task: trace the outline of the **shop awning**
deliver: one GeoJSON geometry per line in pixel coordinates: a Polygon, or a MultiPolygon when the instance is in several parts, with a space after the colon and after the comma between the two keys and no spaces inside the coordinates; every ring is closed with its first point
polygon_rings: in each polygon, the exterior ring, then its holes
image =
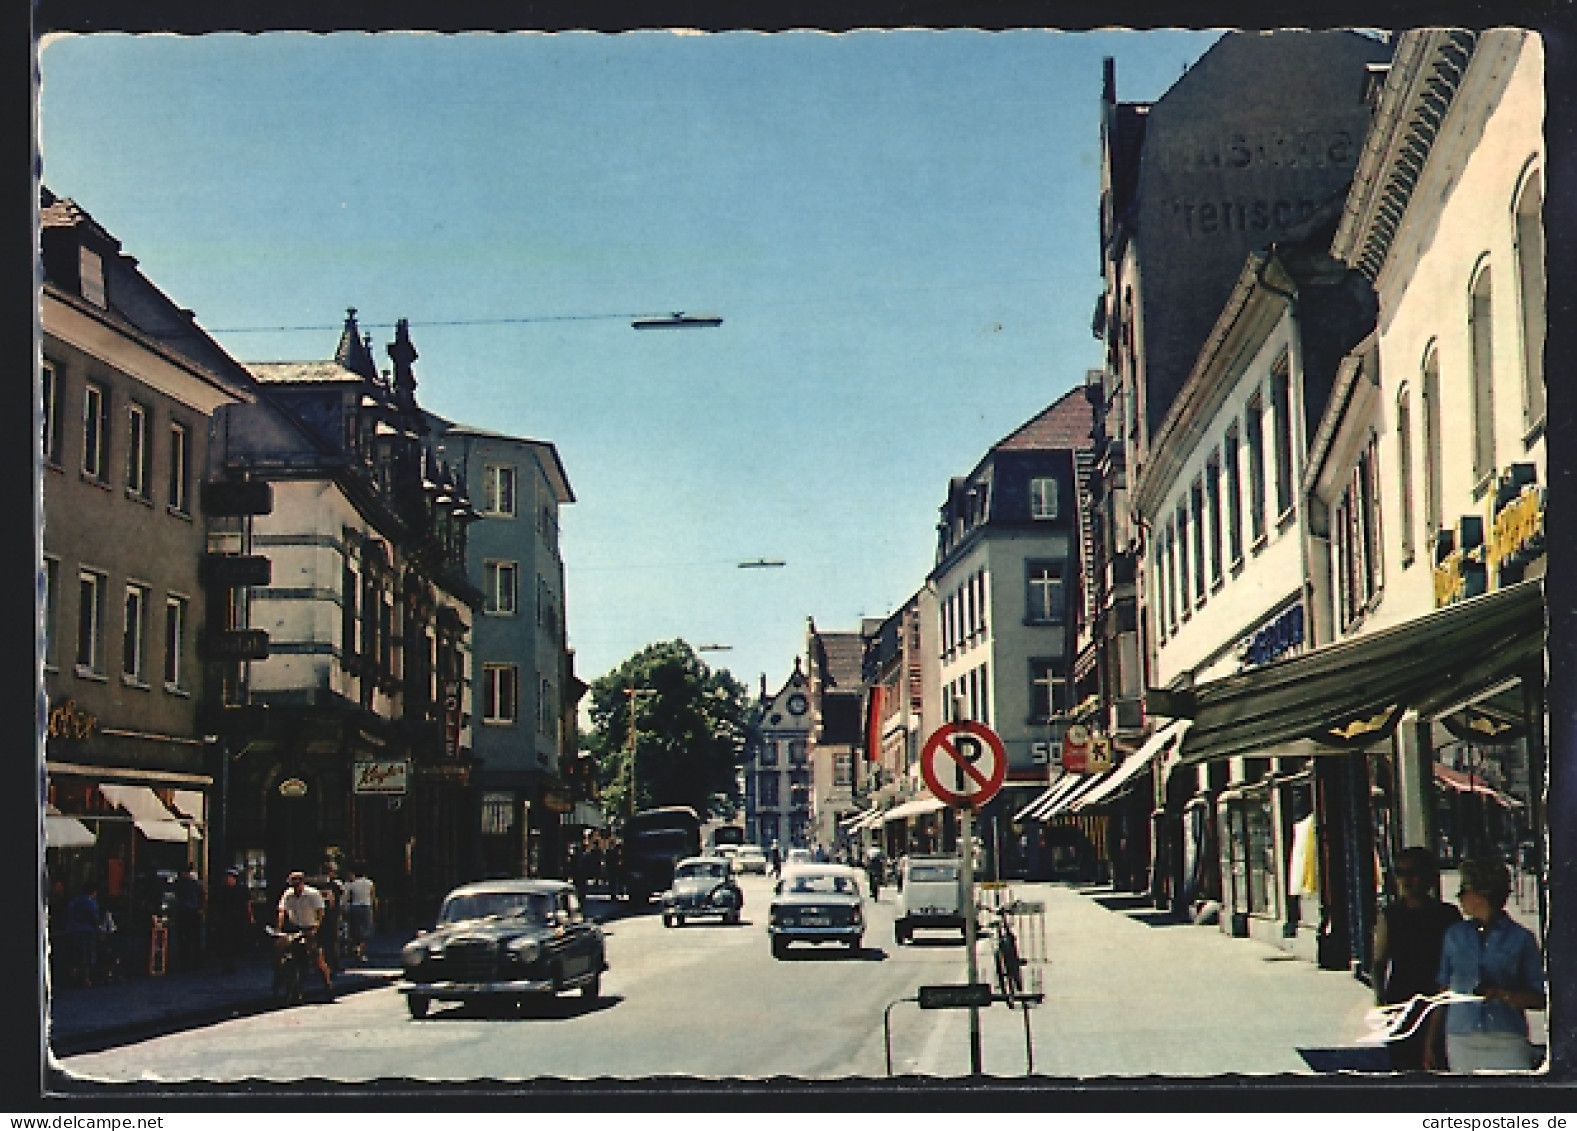
{"type": "Polygon", "coordinates": [[[83,822],[74,818],[62,815],[51,806],[47,806],[45,818],[45,838],[46,848],[76,848],[92,846],[96,841],[96,837],[83,822]]]}
{"type": "Polygon", "coordinates": [[[1070,810],[1072,805],[1117,771],[1113,770],[1099,774],[1077,775],[1078,779],[1073,787],[1056,800],[1041,814],[1039,819],[1045,820],[1070,810]]]}
{"type": "Polygon", "coordinates": [[[192,820],[200,823],[204,821],[204,796],[202,791],[177,789],[172,792],[172,801],[174,809],[181,815],[192,820]]]}
{"type": "Polygon", "coordinates": [[[927,794],[916,798],[887,810],[883,817],[884,824],[936,811],[946,807],[943,802],[931,795],[927,794]]]}
{"type": "Polygon", "coordinates": [[[1535,579],[1451,605],[1407,622],[1186,690],[1150,692],[1150,713],[1193,720],[1181,747],[1181,762],[1192,764],[1309,740],[1330,753],[1364,749],[1389,736],[1404,710],[1412,709],[1427,717],[1451,709],[1478,694],[1537,667],[1545,646],[1545,601],[1541,583],[1535,579]]]}
{"type": "Polygon", "coordinates": [[[106,799],[132,816],[135,827],[150,840],[185,843],[190,839],[187,826],[177,819],[150,788],[145,786],[98,783],[98,789],[106,799]]]}
{"type": "Polygon", "coordinates": [[[865,814],[851,827],[851,831],[862,831],[880,827],[883,823],[885,813],[879,809],[872,809],[865,814]]]}
{"type": "Polygon", "coordinates": [[[1482,778],[1456,770],[1439,763],[1433,763],[1434,777],[1443,785],[1457,792],[1472,793],[1486,797],[1508,808],[1522,803],[1497,790],[1482,778]]]}
{"type": "Polygon", "coordinates": [[[866,825],[875,812],[875,809],[865,809],[841,820],[839,824],[840,828],[846,832],[856,831],[866,825]]]}
{"type": "Polygon", "coordinates": [[[1015,815],[1012,821],[1037,820],[1054,804],[1072,789],[1082,779],[1075,775],[1065,774],[1055,781],[1039,796],[1015,815]]]}
{"type": "Polygon", "coordinates": [[[1189,719],[1176,719],[1157,729],[1140,748],[1121,763],[1099,786],[1074,800],[1070,808],[1076,813],[1101,803],[1115,799],[1123,794],[1128,786],[1150,765],[1178,742],[1193,724],[1189,719]]]}

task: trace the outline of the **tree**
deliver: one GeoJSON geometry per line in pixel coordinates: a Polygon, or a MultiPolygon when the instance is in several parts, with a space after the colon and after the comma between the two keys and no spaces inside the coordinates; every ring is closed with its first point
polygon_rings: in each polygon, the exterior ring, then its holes
{"type": "Polygon", "coordinates": [[[742,746],[748,698],[747,689],[726,670],[712,671],[682,639],[650,645],[592,684],[588,746],[597,756],[604,804],[611,813],[629,814],[631,782],[635,790],[633,811],[663,805],[687,805],[706,815],[727,816],[736,810],[739,798],[735,771],[737,755],[742,746]],[[631,718],[635,721],[632,759],[631,718]]]}

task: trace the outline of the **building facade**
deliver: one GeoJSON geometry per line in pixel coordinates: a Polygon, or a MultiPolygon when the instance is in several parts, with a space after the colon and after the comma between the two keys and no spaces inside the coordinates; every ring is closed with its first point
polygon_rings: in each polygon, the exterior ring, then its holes
{"type": "Polygon", "coordinates": [[[560,546],[560,509],[575,498],[556,448],[550,443],[502,435],[429,416],[431,449],[438,460],[454,469],[480,515],[467,532],[466,577],[484,595],[479,617],[475,618],[472,647],[479,710],[472,731],[480,791],[483,874],[503,876],[564,875],[566,834],[578,832],[576,802],[564,772],[575,752],[565,744],[567,718],[573,720],[577,695],[567,631],[564,566],[560,546]]]}
{"type": "Polygon", "coordinates": [[[98,880],[102,904],[121,922],[139,961],[170,878],[188,864],[207,874],[212,819],[221,805],[216,758],[203,718],[204,649],[222,642],[207,619],[206,518],[201,488],[214,415],[221,407],[253,399],[250,383],[233,362],[209,364],[171,345],[202,331],[146,277],[117,241],[76,204],[45,191],[41,195],[41,358],[36,436],[40,438],[42,688],[47,712],[42,754],[46,815],[45,861],[53,898],[75,894],[88,879],[98,880]]]}
{"type": "Polygon", "coordinates": [[[1083,604],[1083,525],[1080,518],[1080,453],[1090,450],[1091,411],[1082,386],[1071,391],[992,447],[968,476],[953,481],[941,513],[936,564],[929,578],[938,601],[939,701],[962,717],[985,723],[1001,737],[1008,756],[1007,780],[997,799],[985,807],[982,836],[991,866],[1011,875],[1035,870],[1040,853],[1014,818],[1061,771],[1062,745],[1071,707],[1077,626],[1083,604]]]}
{"type": "Polygon", "coordinates": [[[764,675],[760,693],[748,716],[742,762],[746,838],[766,850],[776,843],[781,851],[811,845],[811,768],[808,754],[812,723],[808,681],[797,657],[793,672],[775,694],[768,695],[764,675]]]}
{"type": "Polygon", "coordinates": [[[810,725],[808,752],[810,767],[810,842],[830,851],[839,845],[843,823],[863,809],[861,801],[866,782],[862,666],[864,645],[863,632],[822,631],[808,618],[805,655],[810,725]]]}
{"type": "Polygon", "coordinates": [[[372,875],[395,921],[412,922],[430,914],[449,887],[479,874],[479,811],[471,737],[474,712],[470,633],[483,595],[465,579],[467,530],[476,517],[452,468],[437,462],[422,443],[428,428],[415,398],[414,349],[402,319],[389,346],[392,373],[379,373],[351,311],[333,361],[252,363],[249,367],[268,399],[225,415],[210,466],[216,484],[266,484],[272,498],[266,511],[231,518],[210,533],[214,553],[268,558],[272,579],[223,611],[234,627],[267,634],[267,644],[227,665],[215,727],[226,747],[231,852],[253,884],[273,892],[293,868],[313,872],[354,862],[372,875]]]}

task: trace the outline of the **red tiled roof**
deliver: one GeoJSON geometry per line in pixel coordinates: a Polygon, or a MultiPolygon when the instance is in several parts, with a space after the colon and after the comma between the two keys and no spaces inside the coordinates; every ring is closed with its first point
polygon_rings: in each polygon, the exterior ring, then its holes
{"type": "Polygon", "coordinates": [[[1086,449],[1093,446],[1091,434],[1093,414],[1083,386],[1079,385],[995,445],[992,450],[1086,449]]]}

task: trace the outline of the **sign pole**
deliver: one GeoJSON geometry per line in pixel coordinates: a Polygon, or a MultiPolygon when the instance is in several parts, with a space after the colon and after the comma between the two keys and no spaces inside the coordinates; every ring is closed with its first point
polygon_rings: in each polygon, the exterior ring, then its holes
{"type": "MultiPolygon", "coordinates": [[[[978,984],[977,944],[978,924],[975,904],[973,854],[973,805],[966,803],[960,810],[961,870],[965,919],[966,979],[970,985],[978,984]]],[[[969,1031],[971,1075],[978,1076],[982,1074],[982,1061],[979,1007],[972,1004],[969,1008],[969,1031]]],[[[962,700],[956,697],[953,701],[953,717],[955,724],[962,719],[962,700]]]]}

